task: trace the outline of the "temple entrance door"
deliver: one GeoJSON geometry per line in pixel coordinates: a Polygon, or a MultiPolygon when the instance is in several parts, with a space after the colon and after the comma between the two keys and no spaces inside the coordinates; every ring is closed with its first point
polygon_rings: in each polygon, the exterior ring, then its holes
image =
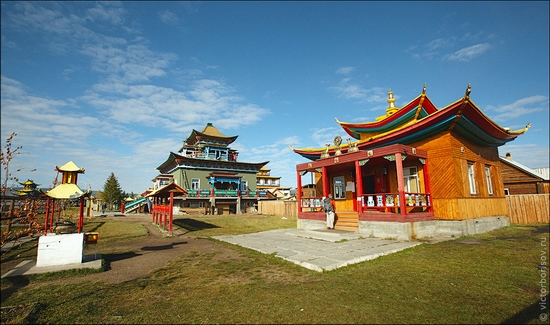
{"type": "Polygon", "coordinates": [[[374,176],[374,193],[382,193],[386,192],[385,179],[384,174],[380,173],[376,173],[374,176]]]}
{"type": "Polygon", "coordinates": [[[375,184],[374,175],[367,175],[362,178],[363,185],[363,193],[366,194],[371,194],[375,193],[375,184]]]}

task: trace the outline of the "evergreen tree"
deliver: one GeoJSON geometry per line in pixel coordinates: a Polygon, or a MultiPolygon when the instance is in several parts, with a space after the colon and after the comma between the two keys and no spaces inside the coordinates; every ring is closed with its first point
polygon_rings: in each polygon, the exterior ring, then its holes
{"type": "Polygon", "coordinates": [[[102,199],[105,203],[112,204],[120,203],[123,199],[123,192],[117,179],[113,172],[106,181],[103,188],[102,195],[102,199]]]}

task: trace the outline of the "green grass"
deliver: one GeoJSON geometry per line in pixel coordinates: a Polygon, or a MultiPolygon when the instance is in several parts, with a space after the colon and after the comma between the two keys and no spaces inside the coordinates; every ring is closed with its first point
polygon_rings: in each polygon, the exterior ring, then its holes
{"type": "Polygon", "coordinates": [[[200,216],[193,216],[182,218],[176,218],[172,221],[175,226],[192,235],[208,237],[206,236],[231,235],[253,233],[267,230],[278,229],[295,228],[297,223],[296,218],[283,218],[279,216],[269,216],[249,214],[244,215],[200,216]]]}
{"type": "MultiPolygon", "coordinates": [[[[426,244],[370,261],[323,273],[307,270],[278,258],[221,242],[214,243],[230,249],[232,253],[224,255],[216,251],[206,254],[191,251],[168,263],[164,268],[153,271],[150,279],[142,279],[116,284],[86,281],[72,284],[52,285],[47,276],[6,281],[2,279],[2,306],[33,305],[35,309],[22,321],[42,323],[501,323],[541,323],[538,319],[540,314],[541,272],[537,267],[541,262],[541,250],[548,261],[548,225],[509,227],[488,233],[435,244],[426,244]]],[[[207,236],[246,232],[253,229],[268,230],[277,217],[222,216],[212,217],[188,218],[179,224],[195,227],[193,234],[207,236]],[[265,226],[250,225],[255,221],[265,226]]],[[[107,221],[97,230],[110,228],[111,221],[107,221]]],[[[117,244],[114,235],[111,244],[117,244]]]]}

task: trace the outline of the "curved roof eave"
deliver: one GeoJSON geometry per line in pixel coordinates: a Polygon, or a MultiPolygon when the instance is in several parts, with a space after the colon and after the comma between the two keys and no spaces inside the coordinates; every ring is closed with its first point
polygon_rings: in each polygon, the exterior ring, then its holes
{"type": "MultiPolygon", "coordinates": [[[[463,98],[428,116],[421,119],[416,123],[397,130],[390,131],[386,133],[371,137],[367,140],[359,141],[357,146],[361,149],[372,148],[395,143],[401,143],[405,144],[413,142],[444,131],[456,128],[456,132],[473,142],[487,146],[501,146],[507,142],[512,141],[519,135],[525,131],[513,133],[506,130],[485,116],[474,103],[468,102],[463,98]]],[[[303,149],[292,149],[297,153],[308,159],[313,160],[318,159],[320,155],[326,148],[307,148],[303,149]]],[[[334,146],[331,151],[329,146],[329,152],[334,152],[334,146]]]]}

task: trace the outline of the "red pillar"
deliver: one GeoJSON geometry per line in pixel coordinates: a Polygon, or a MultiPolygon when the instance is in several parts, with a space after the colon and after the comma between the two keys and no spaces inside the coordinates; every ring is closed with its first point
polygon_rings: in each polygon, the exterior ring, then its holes
{"type": "Polygon", "coordinates": [[[326,167],[322,167],[322,179],[323,195],[324,197],[328,197],[329,193],[330,195],[329,180],[326,167]]]}
{"type": "Polygon", "coordinates": [[[166,230],[167,217],[167,213],[166,209],[168,206],[166,200],[167,199],[164,199],[163,206],[163,230],[166,230]]]}
{"type": "Polygon", "coordinates": [[[53,221],[55,212],[55,208],[56,200],[54,199],[52,199],[51,204],[51,208],[50,223],[50,233],[53,232],[53,221]]]}
{"type": "Polygon", "coordinates": [[[47,227],[49,219],[50,213],[49,214],[50,204],[50,197],[47,197],[46,202],[46,207],[45,209],[46,211],[44,223],[44,235],[47,235],[47,227]]]}
{"type": "Polygon", "coordinates": [[[357,207],[357,212],[362,215],[363,211],[362,200],[363,193],[362,174],[362,170],[359,161],[355,161],[355,165],[356,183],[356,187],[357,207]]]}
{"type": "Polygon", "coordinates": [[[302,212],[302,207],[301,203],[302,195],[302,187],[301,176],[300,171],[297,171],[297,188],[296,192],[298,205],[298,212],[302,212]]]}
{"type": "Polygon", "coordinates": [[[396,161],[395,159],[396,164],[398,189],[399,200],[400,212],[401,215],[406,215],[406,203],[404,191],[404,176],[402,162],[402,157],[401,153],[396,153],[395,155],[396,161]]]}
{"type": "Polygon", "coordinates": [[[125,206],[124,202],[121,202],[121,214],[124,214],[125,210],[125,206]]]}
{"type": "Polygon", "coordinates": [[[428,209],[429,212],[433,212],[433,198],[431,198],[431,193],[429,177],[428,166],[428,160],[429,159],[425,158],[425,163],[423,166],[424,175],[425,191],[427,195],[430,195],[430,200],[429,198],[430,204],[430,205],[428,209]]]}
{"type": "Polygon", "coordinates": [[[169,233],[170,237],[172,234],[172,230],[173,230],[172,226],[173,220],[173,207],[174,193],[172,192],[170,192],[170,202],[169,221],[169,233]]]}
{"type": "Polygon", "coordinates": [[[78,229],[78,233],[82,233],[81,232],[83,225],[83,213],[84,201],[84,197],[82,196],[79,201],[79,214],[78,229]]]}

